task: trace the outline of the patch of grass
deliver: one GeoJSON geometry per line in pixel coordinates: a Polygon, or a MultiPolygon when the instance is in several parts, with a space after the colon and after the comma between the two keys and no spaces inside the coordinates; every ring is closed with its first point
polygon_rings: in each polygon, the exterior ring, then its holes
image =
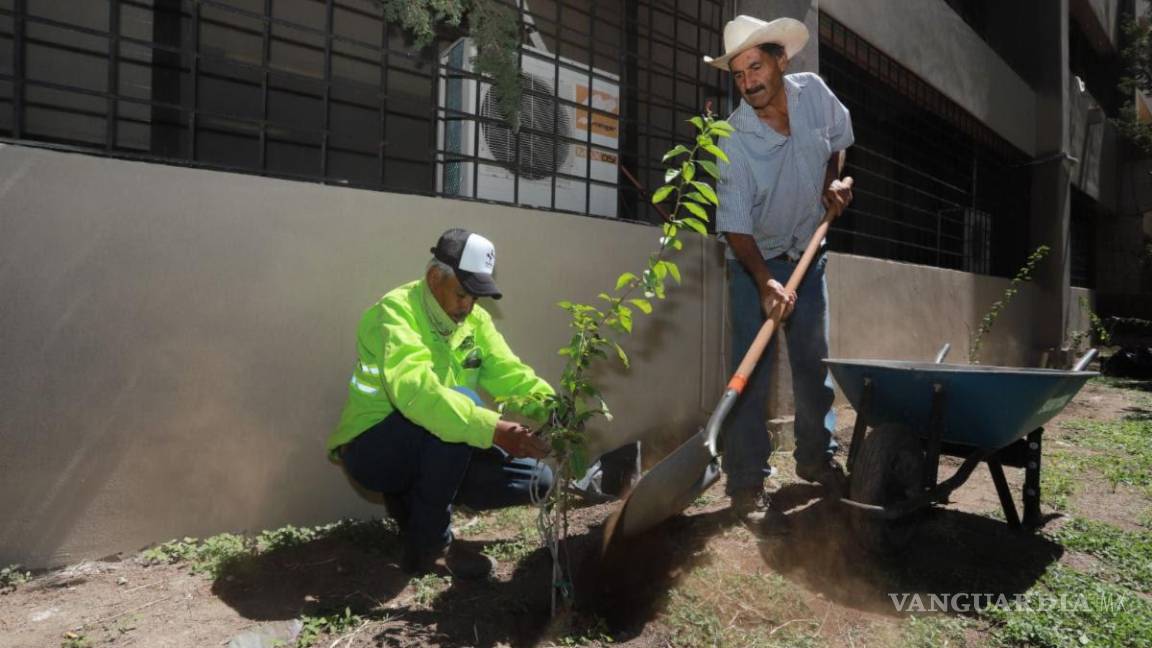
{"type": "Polygon", "coordinates": [[[1066,450],[1056,449],[1045,459],[1041,472],[1041,490],[1043,502],[1057,510],[1065,512],[1070,510],[1070,499],[1075,492],[1075,477],[1081,469],[1078,459],[1066,450]]]}
{"type": "Polygon", "coordinates": [[[578,620],[576,628],[570,628],[566,634],[558,639],[546,643],[547,648],[578,648],[593,647],[597,648],[615,643],[609,632],[607,624],[601,617],[594,617],[589,620],[578,620]]]}
{"type": "Polygon", "coordinates": [[[1085,646],[1129,646],[1152,645],[1152,604],[1127,588],[1103,582],[1055,563],[1018,604],[1010,600],[1007,606],[987,607],[979,613],[994,625],[993,635],[1001,644],[1040,646],[1054,648],[1081,648],[1085,646]]]}
{"type": "Polygon", "coordinates": [[[1077,518],[1064,525],[1054,534],[1055,538],[1068,549],[1092,555],[1099,559],[1107,566],[1109,579],[1142,592],[1152,593],[1152,531],[1141,531],[1129,532],[1104,523],[1081,518],[1077,518]]]}
{"type": "Polygon", "coordinates": [[[501,562],[511,562],[515,563],[526,557],[541,547],[541,543],[534,530],[531,534],[521,531],[515,538],[495,541],[485,546],[482,552],[501,562]]]}
{"type": "Polygon", "coordinates": [[[1148,496],[1152,498],[1152,443],[1148,443],[1152,435],[1152,422],[1144,420],[1125,419],[1117,421],[1093,421],[1077,420],[1066,422],[1064,428],[1076,433],[1069,438],[1077,446],[1098,452],[1081,457],[1084,464],[1103,474],[1111,483],[1113,488],[1122,483],[1142,489],[1148,496]]]}
{"type": "Polygon", "coordinates": [[[903,625],[900,645],[910,648],[955,648],[967,646],[965,635],[965,630],[971,622],[963,617],[955,617],[944,615],[931,615],[929,616],[909,616],[903,625]]]}
{"type": "Polygon", "coordinates": [[[428,607],[444,591],[448,589],[451,585],[451,577],[447,576],[441,576],[433,573],[429,573],[412,580],[410,584],[413,590],[413,600],[418,605],[428,607]]]}
{"type": "Polygon", "coordinates": [[[325,538],[340,538],[368,548],[382,548],[396,535],[395,525],[389,520],[374,519],[366,520],[344,519],[333,523],[311,527],[298,527],[287,525],[278,529],[264,531],[254,537],[228,533],[224,533],[201,540],[191,537],[169,541],[142,551],[137,558],[145,565],[168,564],[187,564],[191,573],[218,577],[225,569],[263,553],[297,546],[325,538]]]}
{"type": "Polygon", "coordinates": [[[188,564],[190,573],[197,574],[201,573],[217,577],[225,567],[245,558],[251,557],[255,551],[254,543],[242,536],[236,534],[224,533],[201,540],[189,537],[172,541],[144,550],[140,555],[141,560],[145,565],[160,564],[188,564]]]}
{"type": "Polygon", "coordinates": [[[726,646],[758,647],[775,646],[813,646],[821,644],[815,632],[819,624],[802,600],[797,587],[776,573],[752,574],[724,570],[714,567],[705,567],[694,571],[671,592],[663,618],[672,635],[670,644],[683,647],[726,646]]]}
{"type": "Polygon", "coordinates": [[[32,576],[31,572],[24,570],[21,565],[13,564],[0,569],[0,594],[7,590],[13,590],[18,586],[26,583],[30,580],[32,576]]]}
{"type": "Polygon", "coordinates": [[[354,630],[364,622],[363,618],[351,612],[350,608],[345,608],[342,613],[323,616],[301,616],[302,627],[296,641],[296,648],[309,648],[315,644],[319,638],[325,635],[341,635],[354,630]]]}

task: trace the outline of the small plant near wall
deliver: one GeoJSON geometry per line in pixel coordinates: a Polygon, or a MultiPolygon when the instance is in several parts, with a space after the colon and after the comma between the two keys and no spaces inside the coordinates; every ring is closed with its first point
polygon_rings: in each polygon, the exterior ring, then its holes
{"type": "Polygon", "coordinates": [[[1000,299],[992,304],[989,310],[983,317],[977,330],[971,334],[969,346],[968,360],[970,364],[978,364],[980,351],[985,337],[992,328],[1000,314],[1019,290],[1022,283],[1031,280],[1033,271],[1038,263],[1047,255],[1050,249],[1047,245],[1041,245],[1031,253],[1024,264],[1011,281],[1000,299]]]}
{"type": "Polygon", "coordinates": [[[1091,344],[1094,335],[1096,341],[1100,344],[1107,344],[1111,338],[1100,317],[1092,309],[1086,296],[1080,295],[1078,302],[1080,311],[1088,316],[1088,327],[1084,330],[1074,330],[1069,332],[1065,346],[1074,352],[1079,352],[1086,343],[1091,344]]]}
{"type": "Polygon", "coordinates": [[[632,332],[635,316],[652,314],[655,301],[665,300],[668,282],[681,283],[681,269],[670,258],[684,246],[679,234],[688,230],[707,235],[708,209],[719,204],[714,188],[704,180],[720,178],[717,162],[701,157],[707,155],[726,163],[728,159],[715,140],[730,136],[733,130],[727,122],[715,119],[708,108],[704,115],[689,119],[698,133],[693,144],[673,146],[661,159],[666,166],[664,183],[651,197],[653,204],[671,203],[669,219],[662,225],[656,245],[639,272],[625,272],[618,277],[611,292],[601,292],[595,305],[561,301],[558,305],[570,315],[571,338],[559,352],[566,360],[556,395],[508,399],[504,404],[545,410],[548,414],[542,433],[550,441],[557,466],[558,485],[540,505],[538,526],[554,560],[553,612],[557,611],[557,597],[571,601],[571,585],[560,554],[560,543],[567,534],[568,484],[582,476],[590,463],[585,450],[587,424],[597,416],[611,420],[610,409],[588,372],[599,360],[615,357],[626,369],[631,363],[619,340],[632,332]]]}

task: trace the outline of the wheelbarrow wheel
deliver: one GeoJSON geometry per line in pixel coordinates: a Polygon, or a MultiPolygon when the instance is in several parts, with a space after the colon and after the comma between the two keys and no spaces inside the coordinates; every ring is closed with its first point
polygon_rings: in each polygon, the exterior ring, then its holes
{"type": "MultiPolygon", "coordinates": [[[[924,458],[918,435],[906,426],[895,424],[883,424],[873,429],[864,439],[855,459],[849,481],[850,497],[860,503],[885,506],[904,500],[915,495],[919,489],[924,458]]],[[[912,516],[892,520],[858,509],[850,509],[850,520],[857,539],[866,550],[877,555],[890,555],[906,547],[916,528],[916,521],[912,516]]]]}

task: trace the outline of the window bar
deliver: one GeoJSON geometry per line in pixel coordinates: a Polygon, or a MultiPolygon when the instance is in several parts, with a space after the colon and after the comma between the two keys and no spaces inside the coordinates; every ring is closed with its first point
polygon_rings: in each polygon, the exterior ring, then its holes
{"type": "MultiPolygon", "coordinates": [[[[471,168],[472,180],[470,192],[472,198],[479,198],[478,186],[479,178],[481,130],[482,126],[481,109],[482,103],[481,98],[485,77],[466,62],[461,64],[468,67],[466,75],[474,80],[476,90],[474,100],[474,108],[471,118],[473,125],[472,134],[473,144],[468,157],[471,161],[471,168]]],[[[437,102],[435,86],[433,92],[433,102],[437,102]]],[[[476,43],[474,39],[469,39],[474,47],[476,43]]],[[[465,70],[460,70],[459,74],[464,74],[465,70]]]]}
{"type": "MultiPolygon", "coordinates": [[[[643,154],[637,157],[641,160],[651,159],[653,154],[652,137],[653,130],[652,125],[652,115],[653,77],[655,73],[655,66],[653,65],[654,15],[653,3],[649,1],[647,5],[648,10],[647,33],[647,68],[648,92],[645,96],[645,110],[646,114],[645,127],[645,148],[643,154]]],[[[638,164],[644,164],[643,176],[648,191],[655,191],[654,187],[659,187],[661,183],[653,184],[654,176],[650,163],[639,162],[638,164]]],[[[644,211],[648,218],[652,218],[651,212],[654,208],[650,201],[644,200],[644,211]]]]}
{"type": "Polygon", "coordinates": [[[329,166],[328,162],[331,126],[332,62],[332,38],[334,26],[334,0],[325,0],[324,64],[323,69],[324,86],[323,97],[323,128],[321,142],[321,177],[327,180],[329,166]]]}
{"type": "MultiPolygon", "coordinates": [[[[619,165],[625,169],[631,168],[639,175],[639,170],[636,166],[638,140],[637,136],[638,82],[638,66],[637,62],[639,30],[638,21],[638,3],[634,2],[624,3],[622,27],[619,34],[622,42],[618,48],[621,58],[620,66],[622,99],[619,123],[621,148],[619,158],[619,165]],[[633,155],[626,155],[629,150],[633,155]]],[[[641,216],[639,209],[643,194],[638,188],[635,201],[626,200],[626,191],[618,192],[618,206],[623,214],[627,205],[635,220],[640,220],[641,216]]]]}
{"type": "Polygon", "coordinates": [[[264,0],[264,12],[261,63],[261,121],[259,133],[259,167],[261,171],[266,171],[268,167],[267,160],[267,135],[269,116],[270,74],[271,48],[271,34],[272,0],[264,0]]]}
{"type": "Polygon", "coordinates": [[[19,139],[23,137],[25,116],[24,112],[26,75],[26,55],[25,48],[26,26],[26,0],[15,0],[14,9],[14,51],[13,70],[14,74],[13,95],[13,137],[19,139]]]}
{"type": "Polygon", "coordinates": [[[107,89],[108,93],[106,123],[105,148],[108,152],[116,147],[117,130],[119,83],[119,57],[120,45],[119,32],[120,4],[119,0],[109,0],[109,55],[107,77],[107,89]]]}
{"type": "MultiPolygon", "coordinates": [[[[552,123],[554,132],[551,141],[551,163],[549,168],[552,172],[549,180],[550,184],[550,205],[552,209],[556,209],[557,180],[559,171],[558,166],[560,139],[554,135],[560,122],[560,113],[561,109],[559,92],[560,86],[559,82],[560,74],[562,44],[564,40],[564,25],[563,21],[565,2],[557,2],[556,34],[554,58],[553,85],[554,95],[552,99],[553,115],[552,123]]],[[[564,146],[571,146],[566,142],[564,146]]]]}
{"type": "Polygon", "coordinates": [[[593,125],[595,120],[594,109],[595,103],[593,94],[594,68],[595,58],[594,53],[595,49],[593,36],[596,30],[596,6],[594,2],[590,7],[590,12],[588,18],[588,33],[587,44],[588,64],[587,68],[588,90],[587,94],[585,144],[585,172],[584,179],[585,197],[584,214],[592,214],[591,201],[591,192],[593,180],[591,171],[593,151],[592,139],[593,125]]]}
{"type": "Polygon", "coordinates": [[[192,2],[191,24],[192,56],[191,63],[189,131],[189,160],[197,160],[197,151],[198,105],[200,54],[200,29],[201,15],[199,2],[192,2]]]}
{"type": "MultiPolygon", "coordinates": [[[[513,185],[512,204],[521,205],[520,196],[522,161],[521,156],[522,138],[532,136],[525,133],[523,120],[526,116],[523,110],[525,102],[521,101],[521,109],[518,119],[518,128],[513,128],[514,124],[509,121],[509,140],[512,145],[513,165],[512,175],[513,185]]],[[[526,80],[523,70],[525,39],[526,32],[529,27],[525,18],[526,11],[523,0],[515,0],[518,26],[517,53],[517,70],[521,73],[522,80],[526,80]]],[[[555,208],[554,194],[554,183],[553,186],[553,198],[550,204],[553,209],[555,208]]],[[[535,101],[529,98],[528,105],[535,105],[535,101]]],[[[522,93],[526,92],[529,88],[522,88],[522,93]]]]}
{"type": "MultiPolygon", "coordinates": [[[[389,101],[389,66],[390,62],[389,49],[389,24],[383,20],[383,9],[381,9],[381,16],[380,91],[378,95],[380,99],[380,139],[377,143],[379,168],[378,183],[382,188],[386,182],[386,165],[388,142],[388,125],[387,121],[389,101]]],[[[439,159],[433,143],[432,159],[434,163],[439,159]]],[[[434,137],[437,129],[432,127],[434,137]]],[[[434,81],[432,85],[436,87],[438,83],[434,81]]]]}

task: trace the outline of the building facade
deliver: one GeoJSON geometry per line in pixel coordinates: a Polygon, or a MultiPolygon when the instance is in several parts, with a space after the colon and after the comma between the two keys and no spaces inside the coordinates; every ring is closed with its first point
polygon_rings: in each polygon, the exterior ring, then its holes
{"type": "MultiPolygon", "coordinates": [[[[1103,0],[1026,0],[1016,3],[955,0],[517,0],[523,28],[521,123],[512,130],[473,65],[471,40],[446,27],[424,48],[385,19],[374,0],[0,0],[0,448],[0,564],[53,565],[173,538],[379,513],[356,499],[321,447],[342,406],[359,313],[384,290],[419,275],[437,233],[457,224],[486,233],[501,251],[497,274],[508,298],[488,306],[515,349],[547,378],[557,379],[567,324],[558,299],[591,301],[653,249],[662,217],[646,198],[663,180],[662,153],[693,132],[686,120],[709,106],[722,115],[736,106],[727,76],[701,63],[701,56],[720,52],[723,23],[739,13],[804,19],[814,37],[792,68],[818,71],[851,109],[858,133],[847,171],[857,179],[856,202],[829,237],[834,356],[927,359],[946,341],[962,355],[970,333],[1031,250],[1044,243],[1055,251],[985,340],[985,363],[1033,364],[1084,323],[1079,296],[1138,294],[1148,287],[1128,259],[1143,249],[1141,198],[1152,195],[1109,123],[1122,99],[1114,90],[1122,16],[1132,3],[1103,0]]],[[[597,450],[644,438],[650,461],[696,430],[718,399],[725,375],[724,270],[718,241],[693,236],[680,261],[685,280],[625,344],[635,360],[630,373],[606,366],[602,377],[616,420],[593,431],[597,450]]]]}

